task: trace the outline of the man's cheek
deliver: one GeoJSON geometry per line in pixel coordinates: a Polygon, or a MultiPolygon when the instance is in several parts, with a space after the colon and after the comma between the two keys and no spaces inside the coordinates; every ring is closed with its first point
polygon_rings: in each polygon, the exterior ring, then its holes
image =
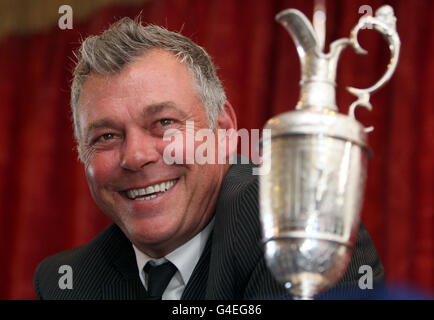
{"type": "Polygon", "coordinates": [[[116,169],[120,167],[119,158],[119,151],[101,151],[97,152],[93,155],[93,160],[86,168],[86,172],[90,171],[89,172],[90,176],[94,178],[98,178],[99,176],[103,176],[112,174],[116,169]]]}
{"type": "MultiPolygon", "coordinates": [[[[174,134],[166,134],[163,139],[159,144],[157,148],[163,156],[163,160],[165,164],[170,165],[176,164],[185,165],[194,164],[194,152],[195,148],[194,141],[194,135],[189,134],[185,134],[178,130],[175,130],[174,134]]],[[[167,130],[166,133],[171,132],[170,130],[167,130]]]]}
{"type": "Polygon", "coordinates": [[[94,199],[96,200],[102,195],[104,190],[104,186],[107,185],[110,180],[111,176],[110,171],[107,166],[104,165],[100,166],[96,166],[95,163],[86,168],[85,173],[89,188],[94,199]]]}

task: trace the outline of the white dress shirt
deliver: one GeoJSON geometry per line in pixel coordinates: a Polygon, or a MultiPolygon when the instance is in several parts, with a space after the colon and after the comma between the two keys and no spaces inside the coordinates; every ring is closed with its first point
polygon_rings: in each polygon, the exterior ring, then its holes
{"type": "Polygon", "coordinates": [[[141,251],[133,244],[133,248],[135,253],[140,279],[146,290],[147,288],[147,283],[144,270],[144,267],[148,261],[152,260],[157,265],[169,261],[177,267],[177,271],[169,283],[162,296],[162,300],[180,300],[183,292],[203,251],[203,250],[211,232],[214,222],[214,217],[203,230],[187,242],[164,257],[156,259],[150,257],[141,251]]]}

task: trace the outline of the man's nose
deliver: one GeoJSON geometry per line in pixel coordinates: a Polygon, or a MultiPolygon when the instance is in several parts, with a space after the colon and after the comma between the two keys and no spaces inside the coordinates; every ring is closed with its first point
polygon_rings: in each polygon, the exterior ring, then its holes
{"type": "Polygon", "coordinates": [[[156,139],[142,131],[138,130],[133,132],[129,132],[125,138],[124,143],[121,154],[121,159],[120,163],[121,167],[127,170],[132,171],[136,171],[140,170],[148,164],[157,162],[160,156],[159,152],[157,151],[156,144],[156,139]]]}

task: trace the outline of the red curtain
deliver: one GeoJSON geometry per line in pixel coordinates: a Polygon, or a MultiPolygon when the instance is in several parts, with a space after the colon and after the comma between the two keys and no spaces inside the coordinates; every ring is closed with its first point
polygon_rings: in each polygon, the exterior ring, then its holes
{"type": "MultiPolygon", "coordinates": [[[[111,7],[100,10],[85,22],[75,22],[72,30],[61,30],[55,26],[48,32],[26,36],[10,35],[0,40],[0,299],[35,299],[33,291],[33,273],[38,263],[46,256],[86,243],[108,224],[109,220],[93,203],[74,146],[69,107],[69,87],[73,65],[72,53],[82,37],[99,33],[118,18],[125,16],[135,17],[141,10],[143,21],[165,26],[172,30],[180,30],[208,50],[217,65],[229,98],[236,110],[240,128],[261,128],[267,119],[284,111],[293,109],[298,99],[300,72],[299,62],[293,42],[280,25],[274,22],[274,16],[281,10],[291,7],[299,9],[311,18],[313,9],[313,1],[300,0],[248,1],[218,0],[155,0],[138,7],[111,7]]],[[[363,214],[363,219],[372,236],[386,270],[388,283],[404,282],[428,290],[434,290],[433,206],[434,118],[433,110],[434,64],[433,12],[434,2],[429,0],[407,1],[389,0],[397,17],[402,46],[400,61],[392,81],[372,97],[373,112],[359,111],[357,115],[361,122],[376,127],[369,137],[374,156],[370,163],[363,214]]],[[[366,87],[374,83],[385,70],[389,56],[386,44],[374,31],[363,31],[360,36],[361,43],[370,53],[364,58],[347,49],[343,54],[338,73],[338,103],[343,113],[354,99],[344,90],[344,86],[366,87]]],[[[361,15],[358,8],[369,4],[374,10],[386,2],[381,0],[333,1],[327,2],[327,43],[340,37],[346,37],[361,15]]]]}

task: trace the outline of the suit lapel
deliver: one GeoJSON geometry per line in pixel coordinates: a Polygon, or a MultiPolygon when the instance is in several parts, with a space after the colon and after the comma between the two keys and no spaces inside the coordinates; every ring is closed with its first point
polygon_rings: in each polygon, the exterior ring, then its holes
{"type": "Polygon", "coordinates": [[[147,293],[140,281],[138,282],[134,280],[121,280],[121,281],[107,285],[102,288],[102,300],[144,300],[147,298],[147,293]]]}
{"type": "Polygon", "coordinates": [[[182,295],[181,300],[199,300],[205,298],[206,288],[208,277],[209,264],[210,258],[212,238],[212,231],[207,241],[205,247],[201,256],[193,272],[191,277],[186,286],[182,295]]]}
{"type": "Polygon", "coordinates": [[[115,232],[111,241],[116,244],[111,255],[112,259],[111,263],[116,272],[116,276],[109,284],[105,284],[102,288],[102,299],[113,300],[139,300],[146,299],[147,293],[139,277],[135,255],[130,241],[125,236],[121,230],[117,227],[115,232]]]}

